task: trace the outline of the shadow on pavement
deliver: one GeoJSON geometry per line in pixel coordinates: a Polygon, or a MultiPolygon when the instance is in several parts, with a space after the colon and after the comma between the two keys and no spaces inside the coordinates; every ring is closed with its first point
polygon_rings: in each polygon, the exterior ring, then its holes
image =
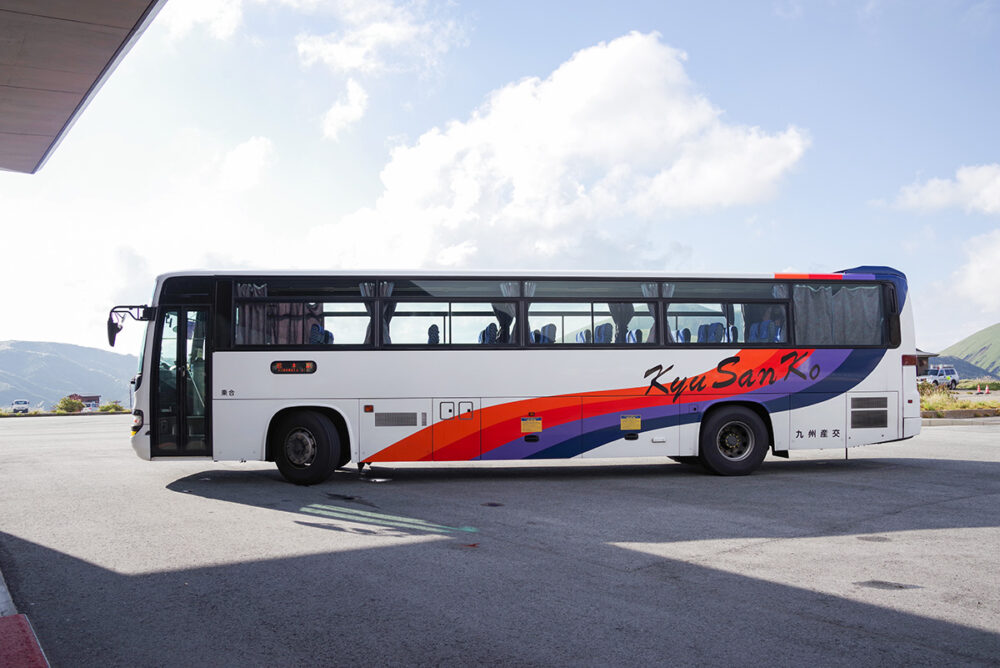
{"type": "Polygon", "coordinates": [[[208,470],[169,483],[170,491],[203,499],[207,510],[216,502],[288,513],[289,522],[339,541],[342,534],[433,537],[423,541],[132,575],[122,574],[0,531],[0,561],[18,608],[30,616],[53,666],[166,665],[645,665],[654,664],[983,665],[1000,659],[1000,634],[672,558],[650,557],[617,547],[614,543],[692,541],[722,538],[866,535],[925,529],[998,526],[996,507],[982,502],[1000,491],[1000,465],[994,463],[913,459],[868,459],[848,462],[818,461],[768,463],[760,474],[738,479],[693,474],[687,466],[541,467],[509,469],[429,469],[376,467],[373,483],[345,470],[323,485],[296,488],[271,471],[208,470]],[[939,477],[963,480],[960,491],[939,477]]]}

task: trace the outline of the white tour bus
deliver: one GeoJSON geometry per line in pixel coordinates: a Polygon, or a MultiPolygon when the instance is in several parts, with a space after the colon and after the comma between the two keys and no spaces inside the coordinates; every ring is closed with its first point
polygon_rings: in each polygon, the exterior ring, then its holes
{"type": "Polygon", "coordinates": [[[860,267],[828,275],[692,276],[619,273],[222,273],[202,272],[166,274],[157,279],[151,305],[114,307],[107,324],[111,344],[126,316],[149,322],[136,378],[132,446],[142,459],[272,460],[291,483],[317,484],[348,463],[545,459],[664,456],[728,476],[752,473],[770,449],[781,458],[798,449],[841,448],[910,438],[920,431],[914,333],[905,275],[888,267],[860,267]]]}

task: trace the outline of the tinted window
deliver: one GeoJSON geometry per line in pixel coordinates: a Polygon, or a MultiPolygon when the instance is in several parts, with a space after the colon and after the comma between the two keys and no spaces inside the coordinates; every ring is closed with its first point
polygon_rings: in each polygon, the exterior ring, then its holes
{"type": "Polygon", "coordinates": [[[525,297],[560,299],[573,299],[577,298],[590,300],[611,299],[639,299],[657,296],[657,283],[646,283],[634,281],[555,280],[557,281],[525,281],[525,297]]]}
{"type": "Polygon", "coordinates": [[[786,299],[788,294],[788,285],[783,283],[744,281],[679,281],[662,284],[663,293],[665,297],[669,298],[711,301],[716,300],[771,299],[786,299]]]}
{"type": "Polygon", "coordinates": [[[798,284],[793,287],[793,302],[795,318],[795,340],[797,345],[812,346],[825,346],[886,345],[886,319],[881,285],[833,284],[798,284]]]}
{"type": "Polygon", "coordinates": [[[457,298],[489,298],[516,297],[520,295],[520,281],[481,280],[477,279],[461,280],[414,279],[408,280],[382,281],[382,296],[425,298],[426,297],[450,299],[457,298]]]}

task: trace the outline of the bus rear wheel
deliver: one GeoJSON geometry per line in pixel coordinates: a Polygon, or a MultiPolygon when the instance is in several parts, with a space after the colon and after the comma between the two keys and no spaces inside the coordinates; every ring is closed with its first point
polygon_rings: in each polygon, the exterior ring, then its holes
{"type": "Polygon", "coordinates": [[[277,466],[284,478],[290,482],[301,485],[309,485],[321,483],[331,476],[341,458],[341,447],[339,435],[335,427],[326,416],[312,411],[298,411],[282,416],[276,423],[271,435],[271,445],[277,466]]]}
{"type": "Polygon", "coordinates": [[[767,429],[760,417],[750,409],[740,406],[733,406],[713,412],[703,423],[701,432],[699,457],[703,465],[709,470],[720,475],[748,475],[759,467],[766,455],[768,447],[767,429]]]}

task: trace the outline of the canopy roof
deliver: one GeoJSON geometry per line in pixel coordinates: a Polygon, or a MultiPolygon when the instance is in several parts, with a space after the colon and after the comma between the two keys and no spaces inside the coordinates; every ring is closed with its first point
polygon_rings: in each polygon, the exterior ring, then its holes
{"type": "Polygon", "coordinates": [[[35,174],[166,0],[0,0],[0,169],[35,174]]]}

